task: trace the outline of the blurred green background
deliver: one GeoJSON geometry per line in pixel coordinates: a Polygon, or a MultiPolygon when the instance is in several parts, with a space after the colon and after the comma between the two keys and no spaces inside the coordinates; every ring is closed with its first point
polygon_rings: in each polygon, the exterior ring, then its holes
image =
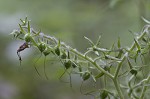
{"type": "MultiPolygon", "coordinates": [[[[28,49],[21,53],[23,59],[21,68],[19,65],[19,61],[17,56],[16,51],[22,42],[14,40],[12,36],[8,35],[15,29],[18,28],[19,19],[22,18],[23,19],[27,16],[32,21],[31,23],[33,27],[37,30],[41,29],[45,34],[52,35],[62,40],[71,46],[78,49],[79,51],[84,52],[89,45],[83,37],[86,36],[90,38],[95,42],[99,35],[102,35],[101,46],[108,48],[115,42],[117,42],[117,38],[120,37],[123,46],[130,46],[133,39],[133,35],[128,31],[136,32],[140,32],[144,24],[141,18],[143,15],[146,19],[150,19],[150,13],[149,15],[150,7],[150,0],[0,0],[0,54],[0,99],[91,99],[91,96],[82,95],[79,91],[81,83],[81,79],[73,75],[72,80],[73,87],[77,90],[74,92],[72,91],[68,83],[59,82],[59,78],[64,70],[61,64],[55,57],[51,56],[47,59],[46,64],[46,71],[49,77],[49,80],[46,80],[43,72],[43,61],[44,56],[40,58],[36,65],[35,62],[41,54],[34,48],[28,49]],[[38,76],[33,66],[35,64],[43,77],[38,76]]],[[[69,80],[67,75],[63,75],[63,80],[69,80]]]]}

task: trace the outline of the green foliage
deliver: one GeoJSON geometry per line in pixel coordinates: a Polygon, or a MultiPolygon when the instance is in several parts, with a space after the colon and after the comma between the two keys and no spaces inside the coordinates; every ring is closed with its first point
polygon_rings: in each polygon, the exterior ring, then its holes
{"type": "Polygon", "coordinates": [[[145,93],[149,86],[150,74],[145,72],[146,73],[140,76],[142,77],[138,77],[138,73],[139,74],[143,73],[145,69],[143,65],[149,65],[145,63],[143,63],[141,56],[145,57],[144,56],[144,54],[148,54],[150,46],[149,35],[150,22],[148,20],[144,19],[144,21],[148,24],[146,24],[141,32],[137,35],[135,35],[134,41],[131,47],[130,48],[124,47],[121,45],[121,41],[119,37],[116,45],[114,43],[110,49],[99,47],[100,45],[100,40],[101,36],[99,36],[99,37],[96,43],[95,43],[90,39],[88,37],[84,37],[90,45],[90,46],[85,53],[81,53],[75,49],[62,42],[54,37],[50,36],[48,36],[40,32],[37,32],[31,28],[29,21],[25,17],[25,21],[21,20],[22,24],[19,24],[20,30],[16,30],[11,33],[15,36],[14,37],[24,41],[32,46],[37,47],[40,52],[46,56],[51,54],[49,53],[51,53],[55,55],[59,58],[63,65],[66,70],[76,72],[77,75],[78,73],[83,80],[83,81],[87,81],[88,79],[93,78],[94,83],[95,82],[103,77],[105,78],[104,82],[105,86],[103,88],[95,90],[96,96],[102,99],[109,98],[118,98],[123,99],[127,98],[136,99],[141,99],[146,98],[147,94],[145,93]],[[112,86],[112,83],[107,83],[111,81],[113,81],[115,88],[113,86],[112,89],[107,86],[112,86]],[[137,58],[140,65],[141,66],[135,66],[136,62],[137,64],[137,58]],[[135,91],[139,89],[143,91],[135,91]],[[123,82],[122,80],[120,77],[123,77],[123,82]],[[138,78],[138,80],[134,79],[138,78]],[[124,95],[128,94],[128,96],[124,95]],[[109,78],[111,79],[106,79],[109,78]]]}

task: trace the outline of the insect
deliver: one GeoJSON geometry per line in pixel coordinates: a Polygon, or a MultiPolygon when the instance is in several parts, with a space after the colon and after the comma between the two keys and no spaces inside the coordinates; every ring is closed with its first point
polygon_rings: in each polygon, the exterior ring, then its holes
{"type": "Polygon", "coordinates": [[[22,57],[21,59],[20,52],[27,48],[29,48],[28,43],[26,42],[22,44],[17,51],[17,54],[19,58],[20,64],[21,66],[22,57]]]}

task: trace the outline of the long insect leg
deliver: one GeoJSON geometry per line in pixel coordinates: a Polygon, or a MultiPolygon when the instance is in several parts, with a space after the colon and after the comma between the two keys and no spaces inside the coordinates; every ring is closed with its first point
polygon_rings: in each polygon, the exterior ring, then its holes
{"type": "Polygon", "coordinates": [[[83,94],[82,88],[83,86],[83,82],[84,82],[83,80],[80,86],[80,93],[83,94]]]}
{"type": "Polygon", "coordinates": [[[42,56],[42,52],[36,61],[35,60],[34,67],[37,73],[40,77],[42,77],[38,70],[36,66],[36,64],[41,57],[42,56]]]}
{"type": "Polygon", "coordinates": [[[69,80],[70,86],[72,89],[72,78],[70,73],[68,73],[69,75],[69,80]]]}
{"type": "Polygon", "coordinates": [[[19,72],[21,70],[22,72],[22,65],[21,67],[22,63],[21,65],[22,59],[20,54],[21,53],[17,51],[17,54],[19,58],[19,64],[20,68],[19,66],[19,72]]]}
{"type": "Polygon", "coordinates": [[[44,73],[47,80],[49,79],[46,73],[46,62],[45,64],[46,60],[46,56],[45,55],[44,62],[44,73]]]}
{"type": "Polygon", "coordinates": [[[74,87],[72,85],[72,81],[71,72],[66,71],[69,76],[69,82],[67,83],[70,83],[70,86],[73,91],[74,91],[72,87],[74,87]]]}
{"type": "Polygon", "coordinates": [[[59,79],[61,82],[68,83],[68,82],[63,81],[62,78],[67,71],[67,69],[65,69],[65,71],[60,75],[59,79]]]}
{"type": "Polygon", "coordinates": [[[84,81],[83,80],[80,86],[80,93],[84,95],[88,95],[92,97],[93,97],[93,99],[97,98],[91,93],[96,92],[96,90],[92,90],[88,92],[85,93],[84,94],[82,89],[84,81]]]}
{"type": "Polygon", "coordinates": [[[64,83],[69,83],[72,90],[74,93],[74,90],[72,84],[72,80],[71,73],[66,70],[68,69],[65,69],[65,70],[61,75],[59,78],[60,81],[64,83]],[[61,79],[66,72],[69,76],[69,82],[64,81],[61,79]]]}
{"type": "MultiPolygon", "coordinates": [[[[59,78],[59,80],[65,83],[70,83],[70,86],[73,91],[72,86],[72,82],[71,71],[70,74],[67,70],[69,69],[65,69],[65,70],[61,75],[59,78]],[[69,76],[69,82],[62,81],[62,79],[61,79],[66,72],[67,72],[67,73],[69,76]]],[[[63,61],[60,59],[59,59],[62,64],[63,65],[64,65],[63,61]]]]}

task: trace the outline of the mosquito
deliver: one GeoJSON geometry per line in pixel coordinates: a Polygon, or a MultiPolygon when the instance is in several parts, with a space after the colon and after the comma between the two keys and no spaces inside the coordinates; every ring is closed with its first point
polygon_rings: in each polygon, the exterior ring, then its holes
{"type": "Polygon", "coordinates": [[[28,43],[26,42],[22,44],[17,51],[17,54],[19,58],[20,64],[21,66],[22,57],[21,59],[20,52],[26,49],[27,48],[29,48],[28,43]]]}

